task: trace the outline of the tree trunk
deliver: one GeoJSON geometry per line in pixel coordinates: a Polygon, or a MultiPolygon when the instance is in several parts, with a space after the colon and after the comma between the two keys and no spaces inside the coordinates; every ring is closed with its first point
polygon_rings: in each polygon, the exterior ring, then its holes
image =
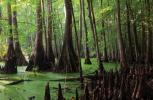
{"type": "MultiPolygon", "coordinates": [[[[72,14],[74,27],[75,33],[76,43],[76,47],[79,61],[79,65],[81,68],[81,59],[80,57],[81,53],[80,55],[81,51],[80,53],[81,49],[81,38],[79,38],[77,27],[75,18],[73,6],[72,7],[72,14]]],[[[82,28],[80,27],[80,31],[81,29],[80,34],[83,34],[82,33],[82,28]]],[[[82,20],[81,23],[80,24],[82,24],[82,20]]],[[[81,26],[83,25],[79,25],[81,26]]],[[[80,1],[81,3],[81,0],[80,1]]],[[[72,3],[72,2],[71,1],[71,3],[72,3]]],[[[81,4],[80,5],[81,7],[81,4]]],[[[80,36],[81,36],[82,35],[80,35],[80,36]]]]}
{"type": "Polygon", "coordinates": [[[73,22],[75,34],[76,43],[75,41],[76,45],[77,52],[79,55],[79,37],[78,39],[79,35],[78,37],[78,32],[75,18],[73,6],[72,7],[72,12],[73,22]]]}
{"type": "Polygon", "coordinates": [[[83,25],[83,5],[82,4],[83,0],[80,0],[80,30],[79,39],[78,52],[79,65],[80,69],[79,68],[80,74],[80,75],[81,88],[84,88],[83,79],[84,81],[83,77],[83,73],[81,63],[81,55],[82,43],[82,39],[83,27],[82,29],[83,25]]]}
{"type": "Polygon", "coordinates": [[[48,0],[48,28],[47,39],[48,43],[46,44],[48,44],[47,48],[48,46],[47,51],[47,58],[52,65],[53,67],[55,64],[55,57],[53,53],[52,44],[52,33],[53,35],[52,24],[53,24],[52,21],[52,0],[48,0]]]}
{"type": "Polygon", "coordinates": [[[65,27],[64,38],[62,51],[59,61],[59,63],[57,71],[75,72],[78,72],[79,70],[79,60],[74,50],[72,38],[72,1],[70,0],[64,0],[65,4],[66,16],[65,27]]]}
{"type": "Polygon", "coordinates": [[[57,60],[59,57],[58,46],[57,41],[57,37],[54,33],[54,40],[56,53],[55,52],[56,55],[57,60]]]}
{"type": "Polygon", "coordinates": [[[85,4],[84,0],[82,0],[82,6],[83,18],[84,26],[85,40],[85,62],[83,63],[88,64],[92,64],[90,60],[90,55],[88,43],[88,33],[86,21],[85,14],[85,4]]]}
{"type": "Polygon", "coordinates": [[[100,52],[99,49],[98,41],[97,32],[95,18],[93,8],[92,1],[91,0],[87,0],[88,6],[88,10],[90,22],[91,27],[94,39],[95,45],[97,55],[98,65],[99,63],[99,68],[102,72],[104,70],[103,65],[101,58],[100,52]]]}
{"type": "Polygon", "coordinates": [[[8,49],[5,60],[5,66],[1,69],[2,73],[17,73],[16,58],[15,52],[13,44],[13,40],[12,27],[12,15],[11,2],[8,1],[7,7],[8,13],[8,18],[9,26],[9,30],[10,34],[8,40],[8,49]]]}
{"type": "Polygon", "coordinates": [[[133,21],[132,24],[132,32],[134,36],[133,35],[134,39],[135,47],[135,52],[136,56],[135,59],[137,63],[139,60],[140,54],[138,41],[137,30],[137,26],[136,17],[134,16],[136,16],[134,12],[131,11],[132,15],[131,16],[133,21]]]}
{"type": "MultiPolygon", "coordinates": [[[[106,38],[106,34],[104,28],[105,30],[105,22],[103,18],[101,22],[102,27],[102,31],[101,34],[103,38],[104,42],[104,53],[103,51],[104,55],[102,56],[104,56],[103,60],[104,62],[108,62],[108,54],[107,49],[106,38]]],[[[101,6],[102,9],[103,7],[103,0],[101,0],[100,6],[101,6]]],[[[102,15],[103,17],[103,14],[102,15]]]]}
{"type": "Polygon", "coordinates": [[[103,30],[102,33],[104,41],[104,62],[108,62],[108,55],[107,51],[106,38],[106,34],[104,29],[105,27],[104,21],[102,21],[102,26],[103,30]]]}
{"type": "Polygon", "coordinates": [[[30,71],[34,68],[32,67],[36,67],[38,69],[36,70],[46,71],[50,70],[50,66],[47,62],[45,58],[45,54],[43,44],[43,36],[42,38],[43,34],[43,28],[42,24],[43,26],[42,19],[42,15],[41,4],[41,0],[39,0],[38,5],[37,3],[37,8],[36,12],[37,16],[37,30],[35,42],[35,47],[33,51],[33,53],[29,61],[29,64],[26,70],[29,71],[30,71]]]}
{"type": "Polygon", "coordinates": [[[146,62],[147,64],[151,64],[152,62],[152,30],[151,17],[151,4],[150,6],[151,1],[150,0],[146,0],[146,4],[147,14],[147,26],[148,30],[147,39],[147,45],[146,58],[146,62]]]}
{"type": "MultiPolygon", "coordinates": [[[[15,44],[14,42],[15,46],[15,52],[17,61],[16,64],[20,66],[25,65],[27,65],[28,64],[22,52],[19,40],[18,29],[17,16],[16,5],[13,10],[13,19],[14,33],[14,40],[15,44]]],[[[16,4],[16,0],[14,0],[15,6],[16,4]]]]}
{"type": "Polygon", "coordinates": [[[130,6],[129,8],[130,5],[129,0],[126,0],[126,8],[127,20],[126,18],[127,24],[127,32],[128,38],[128,42],[129,50],[128,48],[129,55],[128,56],[128,60],[130,64],[134,62],[135,61],[134,58],[134,50],[133,52],[134,49],[133,48],[131,34],[131,28],[130,15],[130,6]]]}
{"type": "Polygon", "coordinates": [[[142,44],[141,51],[141,62],[144,63],[145,63],[144,58],[145,60],[145,56],[146,48],[145,50],[146,46],[146,34],[145,29],[146,31],[145,27],[144,22],[141,22],[141,23],[142,32],[141,30],[142,35],[142,39],[141,46],[142,44]]]}
{"type": "MultiPolygon", "coordinates": [[[[47,48],[48,44],[47,39],[47,32],[46,23],[45,19],[46,21],[45,16],[46,18],[45,13],[45,1],[47,0],[41,0],[41,5],[42,9],[41,7],[42,11],[42,20],[43,26],[43,30],[45,42],[45,45],[46,43],[44,51],[47,53],[47,52],[48,46],[47,48]]],[[[47,56],[46,54],[45,56],[47,56]]]]}
{"type": "Polygon", "coordinates": [[[117,8],[117,24],[118,38],[118,42],[120,55],[120,59],[121,67],[127,67],[125,54],[125,50],[123,46],[123,41],[121,27],[121,23],[120,10],[120,0],[116,0],[117,8]]]}
{"type": "Polygon", "coordinates": [[[141,42],[142,40],[141,45],[141,63],[145,64],[143,63],[145,63],[145,58],[146,54],[145,56],[146,50],[146,32],[145,21],[145,17],[144,19],[145,14],[144,11],[145,13],[144,7],[144,3],[145,2],[141,1],[141,13],[142,11],[141,16],[141,33],[142,37],[141,35],[142,39],[141,42]]]}
{"type": "MultiPolygon", "coordinates": [[[[3,1],[0,0],[0,22],[2,19],[2,7],[1,2],[3,1]]],[[[0,35],[2,33],[2,29],[1,22],[0,23],[0,35]]]]}

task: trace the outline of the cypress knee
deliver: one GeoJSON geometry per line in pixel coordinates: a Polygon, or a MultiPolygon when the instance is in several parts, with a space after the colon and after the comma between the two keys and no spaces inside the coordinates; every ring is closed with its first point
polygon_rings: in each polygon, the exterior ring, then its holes
{"type": "Polygon", "coordinates": [[[50,82],[48,82],[45,88],[45,95],[44,100],[51,100],[50,92],[49,83],[50,82]]]}

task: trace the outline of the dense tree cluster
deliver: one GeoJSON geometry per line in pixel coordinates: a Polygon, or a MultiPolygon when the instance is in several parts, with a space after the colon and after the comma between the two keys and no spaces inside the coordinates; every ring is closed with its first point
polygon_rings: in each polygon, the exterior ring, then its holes
{"type": "MultiPolygon", "coordinates": [[[[90,58],[92,57],[97,59],[98,64],[98,68],[95,76],[87,77],[91,81],[87,82],[83,96],[79,96],[76,89],[76,100],[98,100],[137,100],[142,99],[153,100],[152,88],[151,88],[153,71],[152,65],[153,63],[153,20],[153,0],[22,0],[0,0],[0,61],[5,62],[5,66],[0,66],[0,73],[17,73],[17,66],[27,66],[26,71],[31,71],[35,70],[39,71],[58,72],[80,72],[79,80],[81,81],[81,88],[85,87],[84,80],[87,79],[83,75],[81,59],[85,59],[85,64],[92,64],[90,58]],[[120,62],[121,68],[120,70],[105,72],[103,62],[120,62]]],[[[46,84],[44,100],[50,100],[51,98],[50,94],[49,83],[46,84]]],[[[62,88],[59,83],[58,100],[65,100],[65,99],[62,93],[62,88]]]]}
{"type": "MultiPolygon", "coordinates": [[[[64,5],[59,4],[59,1],[54,2],[49,0],[46,1],[42,0],[38,0],[33,3],[35,9],[32,8],[36,14],[35,18],[37,19],[35,28],[32,30],[37,30],[35,39],[32,34],[27,35],[29,48],[34,47],[32,53],[28,53],[31,55],[28,66],[27,70],[32,70],[34,66],[39,70],[41,70],[77,72],[80,70],[81,64],[81,57],[85,57],[85,64],[91,64],[90,58],[94,53],[97,57],[97,60],[99,64],[99,68],[103,71],[103,61],[107,62],[110,61],[120,61],[122,67],[127,67],[127,66],[135,63],[140,64],[151,64],[153,59],[152,54],[153,49],[152,44],[152,11],[151,0],[147,0],[143,1],[139,0],[135,1],[130,0],[125,0],[121,2],[120,0],[115,0],[110,1],[102,0],[97,1],[87,0],[81,0],[75,4],[76,1],[67,0],[63,1],[64,5]],[[64,12],[59,10],[63,7],[65,9],[64,12]],[[65,17],[60,14],[65,12],[65,17]],[[60,21],[65,20],[64,24],[60,21]],[[58,5],[59,8],[56,8],[55,5],[58,5]],[[80,9],[77,11],[77,7],[80,9]],[[57,36],[61,36],[58,38],[57,36]]],[[[17,15],[17,12],[23,14],[18,11],[19,5],[23,5],[21,1],[1,1],[0,12],[1,23],[5,24],[3,15],[6,15],[3,11],[4,5],[7,5],[7,16],[9,32],[1,25],[0,30],[2,36],[7,36],[3,33],[10,33],[8,36],[8,51],[4,58],[6,63],[5,67],[14,67],[18,65],[27,65],[27,62],[22,52],[21,47],[20,38],[23,34],[19,31],[20,29],[20,23],[17,19],[21,20],[21,17],[17,15]]],[[[27,0],[25,3],[29,4],[33,2],[27,0]]],[[[24,24],[29,25],[29,21],[25,21],[24,24]]],[[[23,27],[26,29],[26,26],[23,27]]],[[[29,18],[33,20],[35,19],[29,18]]]]}

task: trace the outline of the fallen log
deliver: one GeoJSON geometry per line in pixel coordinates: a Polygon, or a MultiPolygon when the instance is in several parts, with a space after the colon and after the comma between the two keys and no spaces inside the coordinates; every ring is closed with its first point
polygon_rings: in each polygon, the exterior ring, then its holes
{"type": "Polygon", "coordinates": [[[5,85],[14,85],[27,81],[34,81],[32,80],[24,80],[20,79],[22,80],[15,81],[8,84],[5,85]]]}

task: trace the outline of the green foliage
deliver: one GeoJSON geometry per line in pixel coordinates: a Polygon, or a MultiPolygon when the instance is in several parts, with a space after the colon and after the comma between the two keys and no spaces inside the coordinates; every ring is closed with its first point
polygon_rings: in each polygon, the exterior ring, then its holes
{"type": "MultiPolygon", "coordinates": [[[[19,34],[19,39],[22,49],[25,53],[27,55],[29,55],[32,51],[33,46],[34,44],[36,29],[36,5],[38,0],[17,0],[17,4],[15,5],[13,1],[12,3],[12,9],[17,9],[18,28],[19,34]],[[31,38],[31,43],[29,43],[29,38],[31,38]]],[[[58,37],[56,41],[57,41],[59,47],[62,42],[64,29],[64,22],[65,18],[64,9],[64,1],[62,0],[56,0],[52,2],[53,4],[53,15],[52,13],[53,19],[53,29],[55,37],[58,37]]],[[[100,36],[101,32],[101,20],[102,20],[109,16],[112,12],[114,8],[113,0],[109,1],[110,5],[101,7],[100,2],[101,1],[94,1],[93,3],[94,7],[98,33],[100,36]]],[[[9,0],[3,0],[1,6],[2,4],[2,12],[3,18],[1,18],[6,20],[0,20],[1,24],[2,24],[3,32],[5,35],[9,36],[9,32],[8,30],[9,28],[7,18],[7,2],[9,2],[11,1],[9,0]]],[[[95,53],[94,52],[94,44],[93,35],[90,28],[91,28],[89,20],[88,15],[87,1],[85,1],[85,5],[86,17],[87,25],[89,34],[88,36],[89,40],[88,42],[90,46],[91,52],[95,53]]],[[[79,29],[80,11],[80,4],[79,0],[72,0],[74,11],[76,21],[76,25],[79,33],[79,29]]],[[[2,43],[6,44],[6,42],[5,40],[0,38],[0,41],[2,41],[2,43]]],[[[106,5],[108,2],[106,0],[102,1],[104,2],[103,5],[106,5]]],[[[47,7],[45,7],[45,9],[47,12],[47,7]]],[[[75,38],[74,32],[73,30],[73,35],[75,38]]],[[[45,1],[45,4],[47,4],[47,1],[45,1]]],[[[45,16],[47,16],[47,15],[45,12],[45,16]]],[[[102,44],[100,41],[99,44],[102,44]]],[[[53,41],[53,45],[54,47],[54,43],[53,41]]],[[[102,48],[104,47],[102,46],[101,46],[102,48]]],[[[84,34],[83,37],[84,39],[84,34]]],[[[1,49],[0,51],[2,52],[1,49]]],[[[5,38],[7,38],[6,36],[5,38]]],[[[100,37],[99,39],[101,39],[100,37]]],[[[54,37],[53,38],[54,40],[54,37]]]]}

